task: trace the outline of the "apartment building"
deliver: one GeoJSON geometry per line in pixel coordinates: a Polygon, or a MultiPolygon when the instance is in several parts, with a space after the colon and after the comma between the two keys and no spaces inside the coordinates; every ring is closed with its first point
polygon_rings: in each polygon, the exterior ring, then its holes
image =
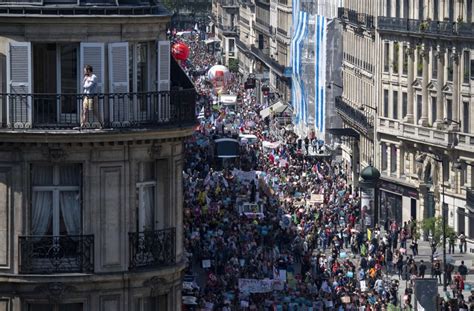
{"type": "Polygon", "coordinates": [[[90,310],[111,311],[180,310],[183,268],[182,195],[183,139],[191,135],[195,121],[195,89],[185,74],[170,56],[170,43],[166,39],[166,27],[171,15],[158,3],[147,1],[59,1],[49,0],[27,1],[0,1],[0,310],[9,311],[83,311],[90,310]],[[83,67],[90,64],[97,79],[96,89],[89,95],[83,94],[83,67]],[[88,112],[81,118],[86,104],[88,112]]]}
{"type": "Polygon", "coordinates": [[[474,238],[473,172],[474,154],[473,90],[474,84],[474,34],[472,1],[437,0],[423,1],[385,0],[380,8],[380,15],[377,20],[376,58],[379,66],[377,87],[378,117],[376,128],[376,162],[382,174],[381,195],[381,212],[398,221],[406,221],[411,218],[422,219],[436,215],[440,215],[444,204],[448,224],[460,232],[465,232],[470,239],[474,238]]]}
{"type": "Polygon", "coordinates": [[[237,61],[237,45],[236,41],[239,35],[239,0],[212,0],[212,21],[214,25],[213,29],[216,36],[220,42],[222,63],[226,66],[229,66],[229,61],[232,60],[237,61]]]}
{"type": "Polygon", "coordinates": [[[374,18],[377,14],[378,1],[374,0],[365,1],[345,0],[344,7],[339,8],[338,15],[343,28],[342,34],[343,42],[342,83],[343,90],[341,96],[335,98],[335,107],[343,122],[343,127],[349,129],[335,134],[342,137],[342,146],[344,163],[347,171],[352,173],[348,176],[354,188],[358,188],[359,174],[361,170],[374,160],[374,125],[376,118],[377,105],[375,96],[377,63],[376,58],[375,23],[374,18]]]}

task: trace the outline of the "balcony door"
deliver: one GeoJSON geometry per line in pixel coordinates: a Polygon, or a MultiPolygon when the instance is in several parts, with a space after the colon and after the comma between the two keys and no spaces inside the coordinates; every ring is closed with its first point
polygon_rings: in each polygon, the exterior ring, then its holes
{"type": "Polygon", "coordinates": [[[80,165],[74,164],[70,165],[33,165],[31,169],[32,201],[30,223],[30,234],[34,236],[73,236],[82,234],[82,220],[81,197],[80,193],[81,173],[80,165]]]}
{"type": "Polygon", "coordinates": [[[33,107],[33,116],[35,124],[46,125],[77,124],[79,119],[78,115],[80,99],[77,95],[79,86],[78,82],[79,78],[78,57],[78,44],[33,43],[33,88],[35,93],[33,107]]]}

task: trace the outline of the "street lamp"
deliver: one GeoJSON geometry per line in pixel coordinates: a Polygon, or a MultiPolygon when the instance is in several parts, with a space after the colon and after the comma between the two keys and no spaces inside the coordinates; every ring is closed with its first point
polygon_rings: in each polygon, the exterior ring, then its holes
{"type": "MultiPolygon", "coordinates": [[[[442,179],[441,183],[442,191],[442,205],[441,209],[442,213],[442,217],[443,247],[443,291],[446,292],[447,290],[447,275],[446,271],[447,266],[446,259],[447,261],[446,254],[446,226],[447,228],[446,222],[445,199],[445,188],[444,184],[445,178],[445,172],[443,163],[443,159],[431,155],[425,154],[431,157],[435,161],[441,164],[442,174],[442,179]]],[[[424,164],[424,157],[418,157],[416,160],[417,163],[424,164]]]]}

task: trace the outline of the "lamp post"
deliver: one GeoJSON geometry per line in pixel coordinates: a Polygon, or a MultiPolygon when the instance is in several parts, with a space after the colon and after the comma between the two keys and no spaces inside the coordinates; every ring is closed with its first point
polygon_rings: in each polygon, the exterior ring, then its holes
{"type": "MultiPolygon", "coordinates": [[[[442,243],[443,247],[443,291],[446,292],[447,290],[447,275],[446,271],[447,266],[446,259],[447,261],[446,250],[446,221],[445,200],[445,188],[444,184],[445,178],[445,174],[443,162],[443,159],[430,155],[426,155],[431,157],[435,161],[441,164],[442,174],[442,179],[441,183],[442,191],[442,205],[441,209],[442,217],[442,227],[443,239],[442,243]]],[[[421,164],[425,161],[423,158],[419,158],[415,160],[421,164]]]]}

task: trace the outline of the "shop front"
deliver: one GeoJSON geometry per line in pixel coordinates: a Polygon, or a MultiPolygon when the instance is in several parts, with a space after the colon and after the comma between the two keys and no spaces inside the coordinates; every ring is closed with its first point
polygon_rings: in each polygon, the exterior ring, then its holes
{"type": "Polygon", "coordinates": [[[383,224],[386,228],[391,221],[395,221],[400,225],[412,219],[417,219],[418,210],[417,209],[419,196],[418,191],[416,188],[405,185],[398,184],[383,178],[381,178],[379,188],[380,224],[383,224]]]}

